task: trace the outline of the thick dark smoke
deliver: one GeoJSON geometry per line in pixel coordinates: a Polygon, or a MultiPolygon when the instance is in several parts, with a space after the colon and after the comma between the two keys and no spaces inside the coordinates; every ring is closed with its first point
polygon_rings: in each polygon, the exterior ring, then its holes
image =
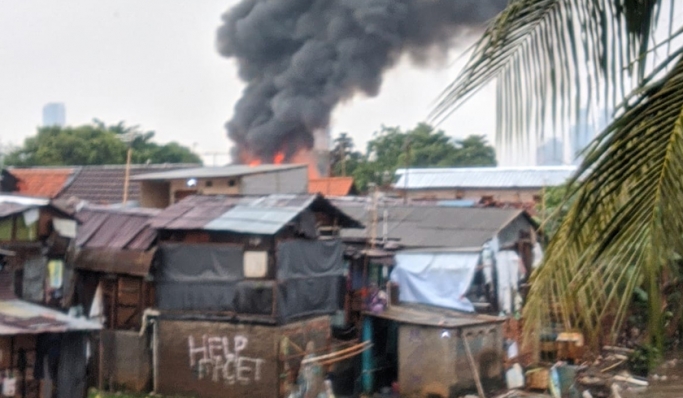
{"type": "Polygon", "coordinates": [[[218,50],[224,56],[237,59],[240,77],[248,84],[236,105],[233,119],[227,123],[229,137],[235,142],[238,153],[247,152],[269,163],[276,152],[284,150],[288,157],[301,148],[312,148],[314,131],[328,126],[332,112],[337,104],[359,92],[373,97],[379,93],[384,71],[396,64],[402,54],[406,53],[419,63],[427,62],[435,54],[443,54],[468,30],[491,18],[507,4],[507,0],[243,0],[223,16],[223,24],[218,31],[218,50]]]}

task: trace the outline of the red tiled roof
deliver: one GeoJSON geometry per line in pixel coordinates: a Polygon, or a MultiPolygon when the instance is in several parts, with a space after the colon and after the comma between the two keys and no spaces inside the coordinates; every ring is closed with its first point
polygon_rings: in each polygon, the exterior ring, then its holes
{"type": "Polygon", "coordinates": [[[9,172],[18,179],[17,189],[19,194],[29,196],[51,198],[55,198],[64,188],[67,182],[74,172],[72,168],[59,169],[47,168],[32,168],[30,169],[13,169],[9,172]]]}
{"type": "Polygon", "coordinates": [[[309,180],[309,193],[313,194],[318,193],[328,196],[346,196],[353,192],[354,181],[352,177],[330,177],[328,178],[313,179],[309,180]]]}

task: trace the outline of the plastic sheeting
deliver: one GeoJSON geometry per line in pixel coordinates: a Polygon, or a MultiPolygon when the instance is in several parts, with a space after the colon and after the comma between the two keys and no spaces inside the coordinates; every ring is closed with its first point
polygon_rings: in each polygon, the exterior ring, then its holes
{"type": "Polygon", "coordinates": [[[278,303],[279,316],[282,321],[287,321],[306,316],[331,314],[343,307],[343,299],[345,291],[344,265],[343,258],[343,246],[340,241],[318,241],[295,240],[278,244],[277,257],[278,303]]]}
{"type": "Polygon", "coordinates": [[[506,314],[511,314],[520,309],[515,302],[518,295],[518,286],[521,275],[520,270],[523,266],[517,253],[511,250],[504,250],[496,253],[496,270],[498,278],[498,293],[499,307],[500,311],[506,314]]]}
{"type": "MultiPolygon", "coordinates": [[[[243,252],[241,247],[224,245],[190,244],[165,244],[160,247],[160,255],[161,265],[157,271],[155,278],[157,282],[156,290],[158,305],[161,310],[182,311],[235,311],[235,301],[239,282],[244,280],[243,269],[243,252]]],[[[258,314],[259,310],[247,313],[258,314]]],[[[269,314],[272,307],[267,310],[269,314]]]]}
{"type": "Polygon", "coordinates": [[[431,253],[427,252],[413,253],[396,253],[396,266],[391,275],[391,280],[399,285],[399,301],[432,305],[469,312],[475,312],[474,306],[465,296],[471,285],[480,256],[480,252],[449,252],[431,253]]]}
{"type": "Polygon", "coordinates": [[[86,336],[81,333],[67,333],[62,336],[61,340],[58,369],[57,384],[57,398],[69,398],[85,396],[86,390],[86,369],[87,365],[86,350],[86,336]]]}
{"type": "Polygon", "coordinates": [[[164,244],[159,247],[161,265],[155,274],[157,301],[160,309],[171,311],[194,311],[233,312],[244,315],[259,315],[272,316],[282,323],[301,317],[333,313],[343,307],[344,285],[343,245],[338,241],[318,241],[294,240],[280,243],[277,248],[276,279],[247,279],[244,274],[244,253],[242,247],[211,244],[164,244]]]}
{"type": "Polygon", "coordinates": [[[41,303],[45,300],[45,278],[47,265],[46,264],[46,259],[42,256],[28,259],[24,264],[23,268],[22,297],[23,298],[28,301],[41,303]]]}

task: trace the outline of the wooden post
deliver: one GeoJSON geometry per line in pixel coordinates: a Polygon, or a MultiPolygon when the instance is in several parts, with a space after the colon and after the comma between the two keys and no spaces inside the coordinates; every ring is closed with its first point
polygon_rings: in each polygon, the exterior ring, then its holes
{"type": "Polygon", "coordinates": [[[461,335],[464,345],[468,359],[469,364],[474,377],[479,396],[481,398],[486,398],[477,368],[469,345],[467,334],[463,331],[461,335]]]}
{"type": "Polygon", "coordinates": [[[123,204],[126,204],[128,199],[129,184],[130,172],[132,152],[132,146],[129,145],[127,152],[127,158],[125,170],[124,185],[123,200],[123,204]]]}
{"type": "Polygon", "coordinates": [[[103,336],[101,330],[99,334],[98,345],[99,349],[98,362],[98,388],[100,392],[103,391],[104,385],[104,368],[103,370],[104,362],[104,353],[103,336]]]}

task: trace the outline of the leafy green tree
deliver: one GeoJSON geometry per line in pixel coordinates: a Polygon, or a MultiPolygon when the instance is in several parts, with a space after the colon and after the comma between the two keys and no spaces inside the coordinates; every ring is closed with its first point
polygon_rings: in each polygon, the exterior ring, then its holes
{"type": "MultiPolygon", "coordinates": [[[[398,127],[389,127],[383,126],[368,143],[365,155],[349,151],[347,159],[352,166],[351,172],[360,191],[364,191],[371,182],[381,186],[390,184],[396,169],[404,167],[457,167],[496,166],[495,149],[488,144],[483,136],[470,136],[462,140],[453,139],[441,130],[435,130],[429,125],[422,123],[411,130],[404,131],[398,127]]],[[[353,148],[353,144],[348,142],[350,138],[346,136],[340,137],[337,145],[344,145],[353,148]]]]}
{"type": "Polygon", "coordinates": [[[537,342],[545,326],[559,319],[566,328],[581,329],[590,344],[615,340],[632,308],[634,292],[644,291],[647,302],[647,337],[654,352],[662,352],[669,308],[664,287],[676,282],[675,259],[683,253],[683,112],[683,19],[675,17],[682,11],[678,0],[512,0],[488,27],[474,47],[469,61],[454,82],[449,85],[434,113],[435,120],[446,116],[478,90],[495,81],[498,86],[498,130],[503,153],[527,147],[551,125],[559,134],[580,121],[582,106],[594,113],[613,109],[613,120],[589,148],[577,174],[578,188],[570,191],[574,199],[548,247],[543,264],[533,273],[524,313],[527,343],[537,342]]]}
{"type": "Polygon", "coordinates": [[[563,221],[566,217],[574,199],[569,193],[576,189],[576,184],[567,183],[559,186],[546,188],[544,189],[541,202],[537,204],[537,212],[543,233],[547,239],[551,239],[556,233],[563,221]]]}
{"type": "Polygon", "coordinates": [[[108,126],[96,119],[93,124],[74,127],[42,127],[38,129],[37,135],[25,139],[23,146],[14,149],[5,157],[5,164],[17,166],[99,165],[114,164],[122,164],[126,162],[128,144],[132,149],[132,163],[201,163],[201,159],[189,149],[174,142],[163,145],[152,142],[155,133],[151,131],[140,131],[137,126],[128,127],[122,122],[112,126],[108,126]]]}
{"type": "Polygon", "coordinates": [[[346,133],[341,133],[334,141],[334,147],[331,154],[331,166],[333,175],[338,176],[348,176],[353,174],[354,172],[363,161],[363,155],[359,152],[355,150],[355,145],[352,138],[346,133]]]}

